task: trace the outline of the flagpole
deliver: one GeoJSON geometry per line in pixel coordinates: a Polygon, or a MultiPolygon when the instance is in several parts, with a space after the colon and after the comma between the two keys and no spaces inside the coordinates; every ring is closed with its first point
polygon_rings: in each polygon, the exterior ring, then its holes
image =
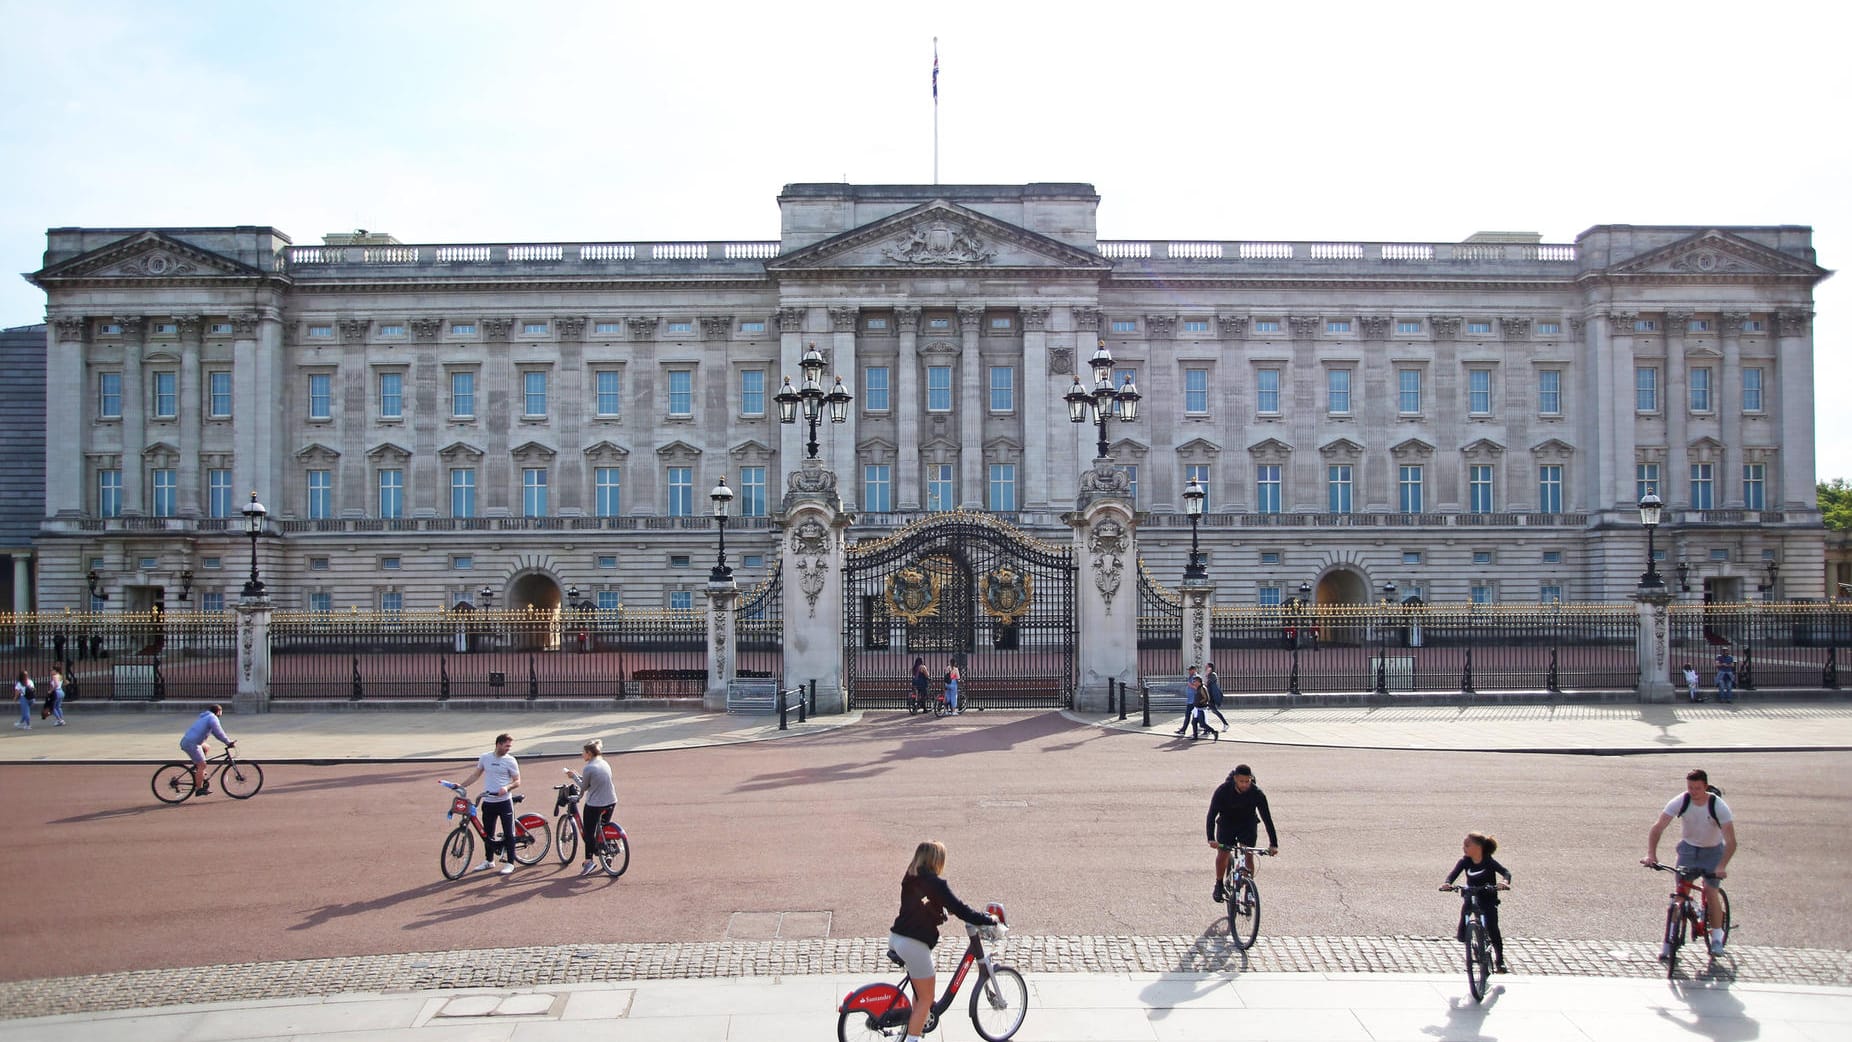
{"type": "Polygon", "coordinates": [[[933,183],[936,187],[939,183],[939,153],[938,70],[937,37],[933,37],[933,61],[932,84],[933,110],[933,183]]]}

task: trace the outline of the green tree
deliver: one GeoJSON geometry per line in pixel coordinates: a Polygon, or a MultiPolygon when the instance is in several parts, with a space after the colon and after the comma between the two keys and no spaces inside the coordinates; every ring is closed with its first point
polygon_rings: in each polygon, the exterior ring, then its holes
{"type": "Polygon", "coordinates": [[[1852,486],[1843,478],[1836,478],[1829,482],[1818,482],[1817,487],[1817,499],[1826,527],[1831,530],[1840,531],[1852,529],[1852,486]]]}

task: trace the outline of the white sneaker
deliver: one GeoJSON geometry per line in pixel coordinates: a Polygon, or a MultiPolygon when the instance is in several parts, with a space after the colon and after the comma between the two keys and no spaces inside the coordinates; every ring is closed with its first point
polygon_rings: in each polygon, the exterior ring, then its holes
{"type": "Polygon", "coordinates": [[[594,869],[596,865],[596,861],[588,859],[583,864],[579,874],[582,876],[591,873],[594,869]]]}
{"type": "Polygon", "coordinates": [[[499,872],[500,875],[506,876],[512,874],[516,868],[513,862],[507,862],[509,863],[504,863],[499,872]]]}
{"type": "Polygon", "coordinates": [[[1724,949],[1724,937],[1722,931],[1718,930],[1712,930],[1710,938],[1710,954],[1717,955],[1722,953],[1724,949]]]}
{"type": "Polygon", "coordinates": [[[494,866],[493,860],[485,860],[474,867],[474,871],[483,871],[492,869],[494,866]]]}
{"type": "Polygon", "coordinates": [[[1662,942],[1658,957],[1658,961],[1665,962],[1670,960],[1672,952],[1672,947],[1670,942],[1662,942]]]}

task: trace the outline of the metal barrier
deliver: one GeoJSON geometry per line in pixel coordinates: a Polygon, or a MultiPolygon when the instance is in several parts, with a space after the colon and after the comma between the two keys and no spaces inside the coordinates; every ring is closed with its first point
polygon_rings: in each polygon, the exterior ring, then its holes
{"type": "MultiPolygon", "coordinates": [[[[795,693],[797,697],[798,719],[799,724],[805,723],[807,719],[807,700],[804,687],[801,686],[787,690],[781,689],[777,696],[777,711],[779,719],[779,731],[788,730],[788,721],[789,695],[795,693]]],[[[811,687],[814,691],[814,680],[811,687]]]]}

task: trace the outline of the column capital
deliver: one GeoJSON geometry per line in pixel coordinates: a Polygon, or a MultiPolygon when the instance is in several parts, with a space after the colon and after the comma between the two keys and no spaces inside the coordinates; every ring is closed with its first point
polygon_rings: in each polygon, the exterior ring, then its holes
{"type": "Polygon", "coordinates": [[[1569,316],[1568,321],[1572,336],[1579,340],[1583,336],[1586,326],[1586,318],[1583,316],[1569,316]]]}
{"type": "Polygon", "coordinates": [[[1513,316],[1500,318],[1502,335],[1505,340],[1525,340],[1530,338],[1532,327],[1532,321],[1529,317],[1513,316]]]}
{"type": "Polygon", "coordinates": [[[423,317],[410,319],[410,325],[417,341],[435,341],[440,333],[443,321],[442,317],[423,317]]]}
{"type": "Polygon", "coordinates": [[[145,326],[145,319],[140,316],[118,316],[113,319],[121,328],[123,337],[139,338],[142,334],[145,326]]]}
{"type": "Polygon", "coordinates": [[[1664,314],[1665,327],[1664,332],[1668,335],[1676,333],[1681,334],[1685,332],[1693,313],[1688,310],[1666,310],[1664,314]]]}
{"type": "Polygon", "coordinates": [[[896,307],[894,311],[897,327],[900,332],[916,332],[921,312],[920,307],[896,307]]]}
{"type": "Polygon", "coordinates": [[[183,343],[197,346],[200,340],[200,335],[203,329],[202,315],[194,314],[177,316],[175,322],[178,335],[183,343]]]}
{"type": "Polygon", "coordinates": [[[1317,336],[1321,323],[1321,318],[1317,316],[1299,315],[1288,315],[1287,319],[1295,339],[1312,339],[1317,336]]]}
{"type": "Polygon", "coordinates": [[[1463,322],[1463,316],[1430,315],[1429,320],[1432,336],[1438,340],[1450,340],[1458,338],[1463,322]]]}
{"type": "Polygon", "coordinates": [[[961,333],[976,333],[981,329],[980,325],[985,308],[980,305],[963,304],[957,307],[961,333]]]}
{"type": "Polygon", "coordinates": [[[1222,336],[1228,339],[1246,339],[1249,323],[1249,318],[1243,314],[1242,316],[1223,316],[1218,318],[1222,336]]]}
{"type": "Polygon", "coordinates": [[[808,309],[800,307],[780,307],[777,313],[779,328],[781,332],[803,332],[806,315],[808,309]]]}
{"type": "Polygon", "coordinates": [[[1802,337],[1808,334],[1812,313],[1804,310],[1782,310],[1777,313],[1778,333],[1779,337],[1802,337]]]}
{"type": "Polygon", "coordinates": [[[587,324],[587,318],[582,315],[572,315],[568,316],[554,316],[553,320],[556,331],[562,339],[576,340],[582,338],[587,324]]]}
{"type": "Polygon", "coordinates": [[[1093,307],[1077,307],[1071,309],[1076,331],[1084,332],[1097,332],[1101,327],[1101,310],[1093,307]]]}
{"type": "Polygon", "coordinates": [[[720,316],[701,316],[700,322],[703,338],[707,340],[724,340],[729,339],[733,326],[733,316],[728,315],[720,316]]]}
{"type": "Polygon", "coordinates": [[[83,317],[56,316],[51,318],[57,341],[73,341],[80,342],[84,340],[88,320],[83,317]]]}
{"type": "Polygon", "coordinates": [[[660,320],[658,316],[630,316],[625,319],[625,325],[630,334],[631,340],[650,340],[655,338],[660,320]]]}
{"type": "Polygon", "coordinates": [[[1388,316],[1378,315],[1360,316],[1359,322],[1364,339],[1375,340],[1386,339],[1390,320],[1388,316]]]}
{"type": "Polygon", "coordinates": [[[371,321],[363,319],[341,320],[337,323],[343,343],[354,344],[363,343],[370,331],[371,321]]]}
{"type": "Polygon", "coordinates": [[[1725,311],[1720,313],[1720,329],[1726,335],[1730,336],[1741,335],[1749,316],[1747,312],[1737,311],[1725,311]]]}
{"type": "Polygon", "coordinates": [[[514,321],[511,316],[488,316],[480,320],[485,338],[495,340],[507,340],[514,321]]]}
{"type": "Polygon", "coordinates": [[[1051,309],[1045,306],[1030,305],[1019,308],[1024,330],[1029,331],[1044,331],[1051,309]]]}
{"type": "Polygon", "coordinates": [[[837,306],[828,309],[832,333],[851,333],[855,332],[860,312],[860,308],[856,306],[837,306]]]}
{"type": "Polygon", "coordinates": [[[1152,339],[1168,339],[1174,336],[1176,317],[1172,315],[1147,314],[1146,319],[1148,337],[1152,339]]]}
{"type": "Polygon", "coordinates": [[[1608,312],[1605,316],[1607,322],[1610,336],[1631,336],[1634,331],[1634,325],[1639,315],[1635,311],[1618,311],[1608,312]]]}

